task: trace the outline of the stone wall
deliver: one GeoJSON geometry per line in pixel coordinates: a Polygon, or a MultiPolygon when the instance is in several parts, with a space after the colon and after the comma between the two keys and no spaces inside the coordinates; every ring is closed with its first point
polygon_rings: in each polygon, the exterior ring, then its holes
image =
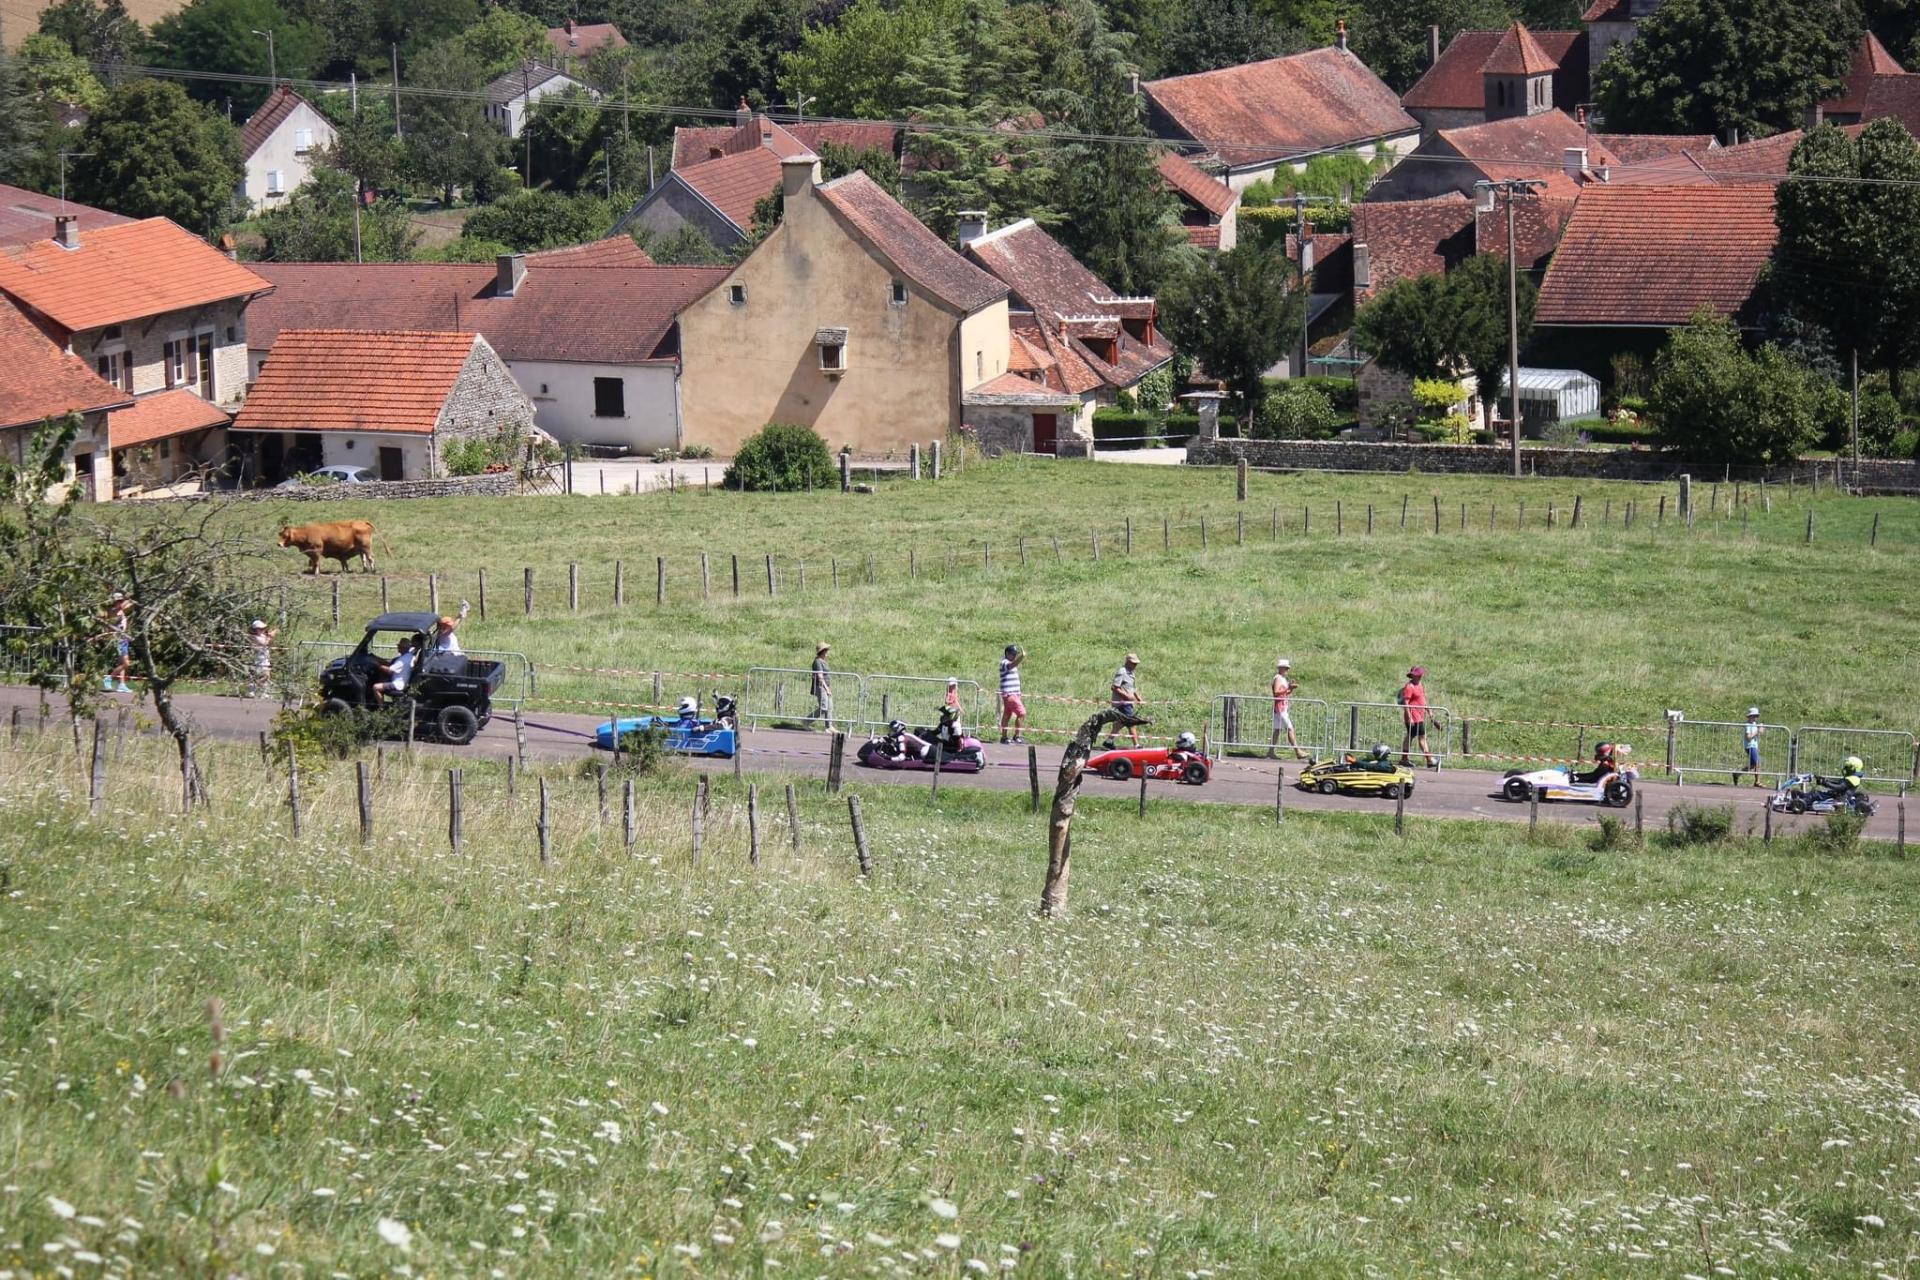
{"type": "Polygon", "coordinates": [[[522,440],[533,427],[534,409],[531,400],[514,379],[508,367],[483,337],[476,337],[474,346],[444,404],[435,429],[435,473],[444,469],[437,455],[453,439],[493,436],[508,430],[522,440]]]}
{"type": "MultiPolygon", "coordinates": [[[[1511,455],[1506,446],[1282,440],[1195,439],[1189,443],[1186,460],[1189,465],[1233,465],[1244,457],[1251,466],[1268,469],[1379,472],[1406,472],[1505,475],[1510,471],[1511,455]]],[[[1749,482],[1765,478],[1769,483],[1832,483],[1837,470],[1851,474],[1853,468],[1831,460],[1799,461],[1789,467],[1729,467],[1721,463],[1689,462],[1661,452],[1638,450],[1527,448],[1522,451],[1522,467],[1531,475],[1604,480],[1665,481],[1690,473],[1703,483],[1729,478],[1749,482]]],[[[1920,465],[1907,461],[1863,460],[1859,466],[1858,487],[1866,491],[1920,493],[1920,465]]]]}
{"type": "Polygon", "coordinates": [[[164,501],[199,501],[225,499],[310,502],[331,501],[344,503],[366,499],[403,499],[463,496],[476,497],[513,496],[518,490],[518,476],[510,472],[467,477],[304,486],[288,489],[270,488],[228,491],[153,500],[164,501]]]}

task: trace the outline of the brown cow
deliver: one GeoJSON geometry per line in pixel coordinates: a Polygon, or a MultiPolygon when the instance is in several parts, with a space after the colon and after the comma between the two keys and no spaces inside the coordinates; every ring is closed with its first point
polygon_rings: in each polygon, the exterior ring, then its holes
{"type": "MultiPolygon", "coordinates": [[[[281,527],[277,545],[302,550],[310,558],[309,574],[317,574],[321,558],[330,558],[339,562],[342,572],[347,571],[350,561],[358,556],[367,572],[375,572],[375,566],[371,552],[375,529],[370,522],[363,520],[347,520],[281,527]]],[[[382,551],[391,552],[382,539],[382,551]]]]}

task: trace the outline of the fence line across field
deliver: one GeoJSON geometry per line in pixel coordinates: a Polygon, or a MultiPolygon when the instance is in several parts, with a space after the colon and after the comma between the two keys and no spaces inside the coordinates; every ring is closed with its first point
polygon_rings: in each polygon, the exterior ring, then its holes
{"type": "MultiPolygon", "coordinates": [[[[1733,777],[1751,772],[1745,741],[1746,722],[1689,720],[1682,717],[1671,722],[1666,768],[1682,786],[1688,773],[1733,777]]],[[[1760,756],[1759,774],[1777,783],[1792,772],[1792,730],[1786,726],[1762,723],[1758,741],[1760,756]]]]}
{"type": "MultiPolygon", "coordinates": [[[[1214,697],[1208,717],[1208,738],[1213,750],[1222,754],[1262,753],[1271,750],[1293,750],[1285,740],[1285,732],[1274,727],[1273,697],[1269,694],[1224,694],[1214,697]],[[1269,740],[1278,736],[1277,747],[1269,740]]],[[[1323,700],[1292,697],[1288,701],[1298,748],[1317,758],[1328,751],[1330,738],[1328,704],[1323,700]]]]}
{"type": "Polygon", "coordinates": [[[863,675],[854,672],[830,670],[824,673],[829,683],[828,716],[815,714],[821,709],[813,687],[815,672],[810,669],[757,666],[746,669],[737,713],[742,723],[751,728],[765,724],[777,727],[808,728],[815,724],[845,732],[859,724],[865,697],[863,675]]]}
{"type": "Polygon", "coordinates": [[[1908,786],[1920,780],[1920,756],[1913,733],[1894,730],[1867,730],[1807,725],[1794,730],[1789,771],[1793,773],[1808,772],[1834,777],[1842,773],[1841,763],[1849,756],[1859,756],[1865,767],[1862,773],[1863,781],[1908,786]]]}

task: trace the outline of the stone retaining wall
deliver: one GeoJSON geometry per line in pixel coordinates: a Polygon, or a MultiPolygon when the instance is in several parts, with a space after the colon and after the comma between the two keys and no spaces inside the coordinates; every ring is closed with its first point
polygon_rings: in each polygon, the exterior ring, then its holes
{"type": "Polygon", "coordinates": [[[518,492],[518,477],[510,472],[467,477],[303,486],[289,489],[273,488],[227,491],[151,500],[156,501],[204,501],[210,499],[236,498],[245,500],[324,501],[344,502],[371,499],[405,499],[459,496],[507,496],[518,492]]]}
{"type": "MultiPolygon", "coordinates": [[[[1189,465],[1233,465],[1243,458],[1253,467],[1274,469],[1505,475],[1511,470],[1511,454],[1506,446],[1286,440],[1195,439],[1188,446],[1186,460],[1189,465]]],[[[1853,468],[1832,460],[1802,461],[1779,467],[1729,467],[1720,463],[1688,462],[1660,452],[1635,450],[1528,448],[1522,451],[1522,467],[1531,475],[1605,480],[1664,481],[1689,473],[1702,482],[1730,479],[1752,482],[1763,478],[1771,483],[1832,483],[1838,470],[1850,475],[1853,468]]],[[[1920,467],[1912,462],[1877,459],[1859,463],[1858,488],[1879,492],[1920,492],[1920,467]]]]}

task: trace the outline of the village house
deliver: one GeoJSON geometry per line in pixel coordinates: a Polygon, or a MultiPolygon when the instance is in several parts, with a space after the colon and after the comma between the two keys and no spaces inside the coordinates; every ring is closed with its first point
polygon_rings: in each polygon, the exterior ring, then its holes
{"type": "Polygon", "coordinates": [[[307,180],[320,154],[335,143],[335,129],[318,110],[288,87],[279,86],[239,130],[244,172],[240,194],[250,208],[261,211],[278,205],[307,180]]]}
{"type": "Polygon", "coordinates": [[[1429,68],[1401,99],[1401,106],[1421,124],[1425,138],[1442,131],[1557,110],[1572,116],[1590,98],[1586,31],[1533,31],[1516,22],[1503,29],[1458,31],[1442,52],[1438,26],[1428,27],[1429,68]]]}
{"type": "Polygon", "coordinates": [[[832,445],[877,452],[943,439],[962,425],[965,393],[1008,372],[1009,334],[1008,287],[951,249],[861,171],[823,184],[817,156],[802,154],[782,159],[783,220],[717,286],[682,309],[679,317],[683,358],[682,402],[688,440],[727,454],[770,421],[812,426],[832,445]]]}
{"type": "Polygon", "coordinates": [[[1274,174],[1283,165],[1301,171],[1312,156],[1350,150],[1366,158],[1403,155],[1419,141],[1420,123],[1403,110],[1395,94],[1347,48],[1344,24],[1336,46],[1238,66],[1148,82],[1139,86],[1147,99],[1149,127],[1158,135],[1191,139],[1224,166],[1226,184],[1237,192],[1274,174]]]}
{"type": "Polygon", "coordinates": [[[106,455],[108,411],[130,405],[133,396],[99,377],[88,364],[48,336],[27,314],[6,298],[0,297],[0,456],[17,467],[27,463],[32,436],[43,422],[70,414],[81,415],[81,427],[67,455],[63,481],[49,496],[57,500],[65,496],[67,486],[80,482],[85,500],[94,498],[95,458],[106,455]]]}
{"type": "Polygon", "coordinates": [[[446,474],[445,449],[454,441],[498,437],[517,447],[532,431],[533,406],[484,337],[474,332],[283,329],[234,421],[235,448],[263,460],[284,460],[289,469],[306,472],[323,466],[362,466],[380,481],[432,479],[446,474]]]}
{"type": "Polygon", "coordinates": [[[1661,0],[1594,0],[1581,16],[1587,33],[1587,71],[1590,78],[1596,74],[1610,52],[1617,46],[1630,43],[1637,33],[1638,26],[1657,11],[1661,0]]]}
{"type": "MultiPolygon", "coordinates": [[[[573,247],[502,258],[494,264],[422,263],[259,263],[256,268],[276,289],[250,312],[248,334],[254,370],[267,361],[283,331],[320,329],[472,331],[484,337],[534,405],[535,425],[557,441],[644,453],[682,445],[679,310],[727,276],[726,268],[657,266],[625,235],[573,247]]],[[[270,482],[284,472],[285,463],[261,473],[270,482]]]]}
{"type": "Polygon", "coordinates": [[[1543,111],[1510,116],[1480,124],[1443,128],[1424,138],[1411,154],[1412,162],[1401,164],[1370,187],[1364,200],[1369,203],[1428,198],[1452,191],[1472,195],[1478,183],[1520,180],[1539,183],[1538,193],[1569,200],[1590,183],[1608,181],[1618,161],[1604,143],[1565,111],[1550,107],[1543,111]]]}
{"type": "Polygon", "coordinates": [[[583,66],[596,53],[603,49],[625,49],[629,44],[616,25],[609,23],[578,23],[570,18],[561,26],[547,29],[545,34],[555,65],[571,71],[583,66]]]}
{"type": "Polygon", "coordinates": [[[246,310],[251,301],[272,290],[272,284],[164,218],[80,229],[72,216],[56,216],[54,236],[0,252],[0,294],[6,295],[61,347],[88,363],[102,380],[120,389],[133,403],[109,413],[105,445],[79,461],[91,472],[95,499],[194,484],[195,473],[226,464],[226,425],[246,386],[246,310]]]}
{"type": "Polygon", "coordinates": [[[1010,370],[967,393],[968,423],[977,430],[982,447],[1016,451],[1055,452],[1062,432],[1090,443],[1095,408],[1114,403],[1119,393],[1136,390],[1145,376],[1169,364],[1175,351],[1158,328],[1157,305],[1152,297],[1120,297],[1031,219],[1023,219],[989,232],[984,214],[961,214],[957,240],[966,257],[1008,287],[1010,370]],[[1005,398],[1038,395],[1052,396],[1045,404],[1017,405],[1005,398]],[[1073,397],[1069,414],[1061,415],[1061,393],[1073,397]]]}
{"type": "Polygon", "coordinates": [[[1240,193],[1174,151],[1164,150],[1156,156],[1156,166],[1163,182],[1179,201],[1182,227],[1189,243],[1198,249],[1230,251],[1237,244],[1237,225],[1240,193]]]}
{"type": "Polygon", "coordinates": [[[487,114],[511,139],[520,137],[526,125],[528,113],[533,105],[546,98],[574,89],[587,90],[585,83],[553,66],[532,62],[526,62],[498,77],[487,85],[487,114]]]}

